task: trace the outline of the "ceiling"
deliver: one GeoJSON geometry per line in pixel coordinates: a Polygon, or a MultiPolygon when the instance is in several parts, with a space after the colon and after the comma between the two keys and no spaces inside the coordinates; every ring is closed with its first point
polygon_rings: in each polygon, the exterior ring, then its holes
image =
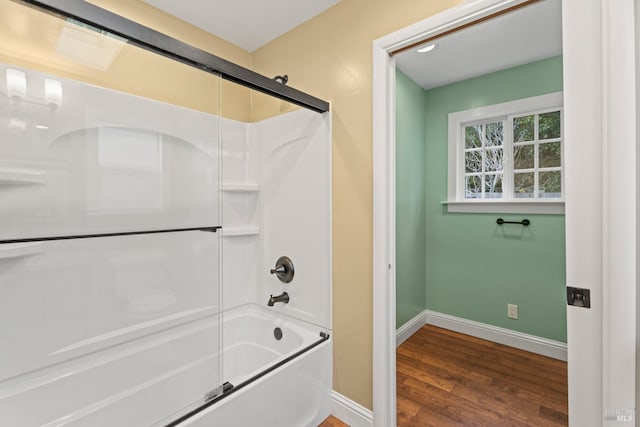
{"type": "Polygon", "coordinates": [[[143,0],[144,2],[164,11],[251,52],[338,3],[341,0],[236,0],[232,1],[224,0],[143,0]]]}
{"type": "Polygon", "coordinates": [[[561,0],[546,0],[500,16],[401,53],[396,55],[397,67],[423,88],[428,89],[528,63],[562,54],[561,0]],[[429,52],[423,53],[415,52],[418,48],[436,43],[436,48],[429,52]]]}

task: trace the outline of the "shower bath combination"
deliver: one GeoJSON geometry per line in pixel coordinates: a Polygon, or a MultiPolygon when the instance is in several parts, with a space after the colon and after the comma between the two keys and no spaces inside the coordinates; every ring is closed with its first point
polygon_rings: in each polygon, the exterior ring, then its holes
{"type": "Polygon", "coordinates": [[[43,31],[28,36],[12,28],[1,29],[0,104],[0,284],[0,425],[23,427],[47,425],[70,426],[316,426],[328,415],[332,387],[330,129],[328,104],[285,85],[287,76],[276,82],[84,2],[10,1],[0,4],[0,16],[30,21],[43,31]],[[272,96],[251,94],[266,106],[292,101],[276,115],[254,114],[235,97],[224,98],[221,93],[250,90],[227,80],[248,85],[272,96]],[[93,42],[93,57],[77,50],[93,42]],[[155,70],[153,77],[142,70],[155,70]]]}

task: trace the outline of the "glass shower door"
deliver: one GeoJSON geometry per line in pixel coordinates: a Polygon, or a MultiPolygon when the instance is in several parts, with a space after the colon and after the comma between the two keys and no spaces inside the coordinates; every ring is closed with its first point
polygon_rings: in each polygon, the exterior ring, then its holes
{"type": "Polygon", "coordinates": [[[0,426],[142,426],[167,424],[222,391],[219,211],[219,76],[186,66],[128,44],[124,39],[29,7],[19,2],[8,1],[0,3],[0,426]]]}

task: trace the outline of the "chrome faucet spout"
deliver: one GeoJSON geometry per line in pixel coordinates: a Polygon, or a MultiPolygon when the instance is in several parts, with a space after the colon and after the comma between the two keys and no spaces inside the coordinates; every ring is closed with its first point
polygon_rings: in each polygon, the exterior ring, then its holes
{"type": "Polygon", "coordinates": [[[289,296],[287,292],[283,292],[281,295],[275,296],[271,295],[267,303],[267,306],[272,307],[273,307],[275,303],[282,303],[287,304],[289,301],[289,296]]]}

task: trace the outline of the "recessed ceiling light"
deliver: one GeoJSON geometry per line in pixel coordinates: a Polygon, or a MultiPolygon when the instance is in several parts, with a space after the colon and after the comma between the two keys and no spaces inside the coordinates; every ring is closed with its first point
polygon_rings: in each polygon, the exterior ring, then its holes
{"type": "Polygon", "coordinates": [[[424,53],[429,52],[435,49],[436,45],[437,44],[431,44],[416,50],[419,53],[424,53]]]}
{"type": "Polygon", "coordinates": [[[36,125],[35,128],[40,129],[48,129],[48,126],[42,125],[36,125]]]}

